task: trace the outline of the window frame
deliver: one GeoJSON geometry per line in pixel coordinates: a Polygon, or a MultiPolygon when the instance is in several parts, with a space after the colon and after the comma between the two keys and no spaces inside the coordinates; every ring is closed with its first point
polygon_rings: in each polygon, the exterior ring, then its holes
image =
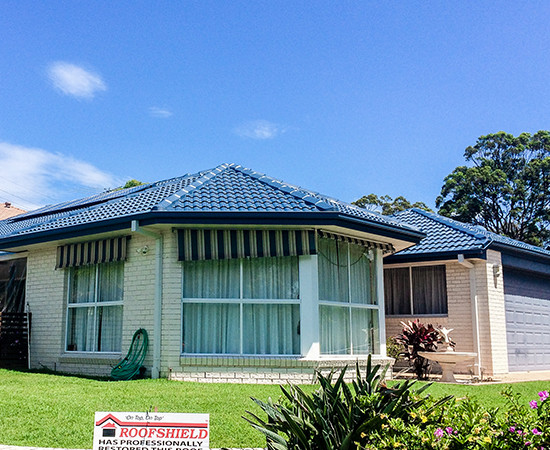
{"type": "MultiPolygon", "coordinates": [[[[244,341],[244,329],[243,325],[244,317],[244,305],[298,305],[298,315],[300,318],[301,310],[301,294],[298,290],[298,298],[294,299],[286,299],[244,298],[244,261],[251,258],[246,258],[235,258],[239,263],[239,298],[206,298],[184,297],[185,285],[185,277],[183,274],[185,263],[191,263],[195,261],[186,261],[182,263],[181,306],[180,313],[181,317],[180,338],[180,356],[185,357],[257,357],[295,358],[300,356],[301,342],[301,334],[298,332],[298,353],[288,354],[273,354],[243,353],[244,341]],[[239,305],[239,353],[198,353],[184,352],[184,308],[185,304],[216,304],[239,305]]],[[[269,258],[291,258],[295,259],[296,268],[298,272],[298,287],[300,279],[299,259],[298,256],[267,257],[269,258]]],[[[298,330],[300,327],[300,320],[298,324],[298,330]]]]}
{"type": "MultiPolygon", "coordinates": [[[[352,265],[350,246],[359,244],[343,241],[337,241],[337,246],[341,243],[346,243],[347,269],[347,279],[348,283],[347,292],[347,302],[332,300],[321,300],[320,270],[318,270],[318,279],[319,293],[318,298],[319,320],[319,336],[320,354],[324,357],[363,356],[371,353],[354,353],[353,330],[353,310],[371,310],[376,312],[375,316],[378,323],[378,349],[374,348],[377,342],[372,342],[373,350],[372,354],[379,354],[382,350],[381,336],[380,331],[382,327],[380,317],[380,299],[378,295],[378,285],[379,281],[377,275],[378,266],[377,249],[365,249],[365,253],[370,253],[367,257],[372,264],[370,268],[370,278],[369,283],[370,295],[375,303],[360,303],[352,301],[352,265]],[[323,306],[346,308],[348,311],[348,321],[350,353],[332,353],[324,352],[322,346],[321,307],[323,306]]],[[[319,242],[318,249],[319,257],[328,259],[320,250],[321,247],[319,242]]],[[[328,240],[331,238],[319,238],[328,240]]]]}
{"type": "MultiPolygon", "coordinates": [[[[448,296],[447,273],[447,264],[443,263],[427,263],[423,264],[391,265],[383,268],[384,271],[394,269],[408,269],[409,285],[409,297],[411,313],[391,314],[385,311],[385,317],[396,318],[404,317],[402,318],[419,317],[448,317],[448,296]],[[446,313],[414,313],[414,296],[413,273],[413,269],[420,267],[424,268],[427,267],[444,267],[445,291],[445,303],[447,311],[446,313]]],[[[386,304],[386,298],[384,298],[384,303],[386,304]]],[[[383,309],[385,310],[385,304],[383,309]]]]}
{"type": "Polygon", "coordinates": [[[122,352],[122,331],[121,334],[121,340],[120,344],[121,350],[117,351],[97,351],[98,345],[97,310],[101,307],[114,307],[118,306],[122,307],[121,328],[123,328],[124,312],[124,261],[117,261],[117,262],[93,264],[89,266],[94,267],[94,296],[93,301],[77,303],[78,302],[71,302],[71,292],[75,269],[87,266],[70,267],[67,274],[66,309],[64,352],[68,354],[103,355],[120,355],[122,352]],[[83,350],[69,350],[69,331],[70,327],[69,323],[71,315],[70,311],[74,309],[85,308],[93,308],[93,328],[94,332],[93,339],[93,346],[94,350],[89,351],[83,350]],[[106,266],[113,265],[117,264],[121,265],[123,286],[122,291],[122,300],[108,301],[99,301],[100,266],[106,266]]]}

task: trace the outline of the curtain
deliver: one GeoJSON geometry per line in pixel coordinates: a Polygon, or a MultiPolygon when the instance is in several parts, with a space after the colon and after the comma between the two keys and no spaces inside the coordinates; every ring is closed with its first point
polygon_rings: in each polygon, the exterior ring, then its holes
{"type": "Polygon", "coordinates": [[[98,266],[99,274],[98,291],[99,289],[98,301],[102,302],[121,301],[123,300],[124,285],[124,278],[123,263],[113,263],[111,264],[103,264],[98,266]]]}
{"type": "Polygon", "coordinates": [[[184,339],[182,351],[186,353],[238,354],[300,354],[299,328],[300,310],[298,304],[269,303],[269,300],[299,300],[299,288],[298,257],[284,257],[248,258],[244,259],[191,261],[183,262],[183,333],[184,339]],[[202,298],[211,300],[234,299],[225,303],[217,302],[208,302],[200,303],[192,300],[202,298]],[[251,304],[250,300],[258,301],[251,304]]]}
{"type": "Polygon", "coordinates": [[[219,304],[183,303],[183,353],[240,354],[240,304],[219,304]]]}
{"type": "Polygon", "coordinates": [[[319,238],[318,247],[318,251],[319,257],[318,261],[319,271],[319,299],[327,301],[344,302],[349,302],[349,291],[347,243],[331,239],[319,238]]]}
{"type": "Polygon", "coordinates": [[[377,304],[376,285],[376,275],[374,257],[372,250],[368,250],[358,245],[350,244],[349,248],[350,256],[350,300],[352,303],[373,305],[377,304]]]}
{"type": "Polygon", "coordinates": [[[319,310],[320,314],[320,338],[321,352],[324,354],[350,354],[351,350],[350,333],[350,327],[349,308],[340,306],[331,306],[321,305],[319,310]]]}
{"type": "Polygon", "coordinates": [[[429,266],[412,267],[413,295],[413,304],[414,314],[447,314],[446,274],[445,265],[429,266]]]}
{"type": "Polygon", "coordinates": [[[74,351],[89,352],[95,350],[94,339],[94,307],[79,307],[77,308],[70,308],[68,313],[67,346],[67,351],[74,351]]]}
{"type": "Polygon", "coordinates": [[[122,302],[124,289],[124,268],[123,263],[111,263],[98,265],[71,268],[67,328],[67,351],[98,352],[121,352],[123,309],[122,305],[108,305],[109,302],[122,302]],[[96,293],[96,282],[98,287],[96,293]]]}
{"type": "Polygon", "coordinates": [[[243,260],[243,298],[248,299],[299,299],[299,286],[298,257],[276,257],[274,258],[251,258],[243,260]]]}
{"type": "Polygon", "coordinates": [[[300,318],[299,305],[274,304],[270,305],[258,304],[245,304],[243,307],[243,354],[281,355],[300,354],[300,343],[298,331],[300,318]]]}
{"type": "Polygon", "coordinates": [[[384,291],[385,311],[387,315],[407,315],[411,314],[410,283],[410,278],[409,267],[401,268],[384,269],[384,291]]]}
{"type": "Polygon", "coordinates": [[[72,303],[89,303],[95,301],[95,280],[96,266],[82,266],[71,270],[71,286],[69,302],[72,303]]]}
{"type": "Polygon", "coordinates": [[[352,338],[352,344],[353,354],[367,354],[371,353],[378,354],[380,351],[379,326],[379,321],[378,310],[373,309],[355,308],[351,308],[351,320],[352,324],[351,328],[352,338]]]}
{"type": "Polygon", "coordinates": [[[224,298],[239,298],[240,294],[240,260],[232,259],[230,260],[221,260],[189,261],[183,263],[183,298],[209,298],[213,299],[224,298]]]}
{"type": "Polygon", "coordinates": [[[121,352],[122,328],[122,306],[110,306],[108,307],[97,307],[96,318],[97,322],[96,326],[97,334],[97,351],[102,352],[121,352]]]}

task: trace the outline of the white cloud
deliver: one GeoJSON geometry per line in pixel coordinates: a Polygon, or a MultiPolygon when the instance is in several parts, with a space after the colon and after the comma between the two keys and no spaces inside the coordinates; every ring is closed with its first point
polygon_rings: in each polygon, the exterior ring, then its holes
{"type": "Polygon", "coordinates": [[[234,129],[235,134],[241,137],[261,140],[272,139],[280,134],[285,133],[287,129],[278,124],[263,120],[256,120],[243,123],[234,129]]]}
{"type": "Polygon", "coordinates": [[[54,153],[38,148],[31,148],[0,142],[0,165],[2,172],[0,179],[0,201],[10,201],[15,205],[28,210],[32,210],[45,204],[50,204],[90,195],[122,184],[121,180],[103,171],[88,163],[60,153],[54,153]]]}
{"type": "Polygon", "coordinates": [[[99,74],[86,70],[79,66],[65,62],[53,62],[48,69],[48,75],[50,80],[56,88],[64,94],[81,99],[91,99],[99,92],[104,91],[108,88],[99,74]]]}
{"type": "Polygon", "coordinates": [[[174,114],[168,109],[154,106],[149,108],[149,113],[152,117],[163,118],[167,118],[172,116],[174,114]]]}

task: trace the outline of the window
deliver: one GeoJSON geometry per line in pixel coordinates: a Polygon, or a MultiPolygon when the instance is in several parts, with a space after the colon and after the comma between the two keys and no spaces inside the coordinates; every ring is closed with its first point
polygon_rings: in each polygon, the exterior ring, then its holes
{"type": "Polygon", "coordinates": [[[387,315],[430,315],[447,314],[446,270],[444,264],[435,266],[425,266],[384,269],[385,310],[387,315]]]}
{"type": "Polygon", "coordinates": [[[75,267],[70,269],[69,277],[66,351],[91,352],[120,352],[121,348],[124,277],[124,267],[122,262],[110,263],[75,267]]]}
{"type": "Polygon", "coordinates": [[[376,286],[376,264],[373,251],[356,244],[331,239],[321,238],[318,243],[319,265],[319,298],[321,354],[367,354],[380,352],[379,333],[379,307],[377,303],[376,286]]]}
{"type": "Polygon", "coordinates": [[[24,312],[25,308],[25,293],[26,271],[26,259],[22,258],[0,262],[0,312],[24,312]]]}
{"type": "Polygon", "coordinates": [[[182,316],[183,335],[182,352],[186,354],[235,354],[258,355],[295,355],[300,353],[299,326],[300,325],[298,257],[268,257],[259,258],[188,261],[183,263],[183,295],[182,316]]]}

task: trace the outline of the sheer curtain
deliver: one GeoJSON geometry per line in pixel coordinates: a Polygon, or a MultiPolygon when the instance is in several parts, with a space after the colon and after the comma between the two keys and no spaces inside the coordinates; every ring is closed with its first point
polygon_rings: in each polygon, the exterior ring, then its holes
{"type": "Polygon", "coordinates": [[[210,304],[194,303],[183,303],[183,353],[190,353],[236,354],[240,353],[240,308],[239,304],[222,304],[214,303],[210,304]]]}
{"type": "Polygon", "coordinates": [[[70,286],[68,304],[67,333],[67,351],[100,352],[121,352],[123,309],[124,276],[123,263],[109,263],[105,264],[77,267],[70,270],[70,286]],[[98,287],[96,293],[96,283],[98,287]]]}
{"type": "Polygon", "coordinates": [[[300,313],[299,304],[299,286],[298,257],[268,257],[247,259],[192,261],[183,263],[183,353],[229,354],[263,354],[283,355],[300,354],[299,328],[300,313]],[[221,299],[229,300],[222,304],[221,299]]]}
{"type": "Polygon", "coordinates": [[[347,354],[351,353],[349,308],[340,306],[334,306],[320,305],[320,338],[321,352],[324,354],[347,354]]]}
{"type": "Polygon", "coordinates": [[[320,319],[320,336],[321,354],[357,354],[380,353],[378,314],[376,288],[376,267],[375,258],[370,254],[367,248],[351,243],[322,238],[319,241],[319,275],[319,300],[324,303],[319,307],[320,319]]]}

